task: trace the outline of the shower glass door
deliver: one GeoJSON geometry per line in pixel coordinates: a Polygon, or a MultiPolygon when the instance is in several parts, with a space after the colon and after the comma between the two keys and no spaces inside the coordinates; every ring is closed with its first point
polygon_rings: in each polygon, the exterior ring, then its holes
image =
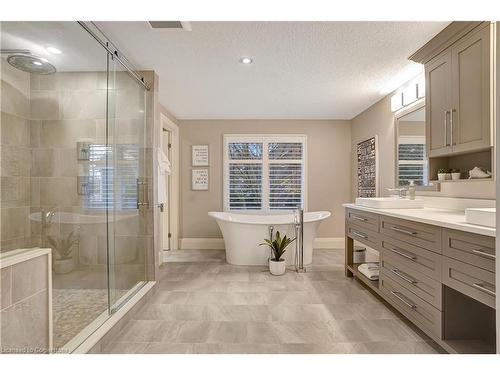
{"type": "Polygon", "coordinates": [[[114,311],[132,296],[136,290],[146,282],[147,250],[153,237],[148,234],[147,217],[151,211],[150,202],[150,186],[146,177],[146,90],[121,64],[114,56],[108,55],[108,84],[107,145],[108,149],[107,170],[109,179],[108,212],[108,256],[110,312],[114,311]]]}

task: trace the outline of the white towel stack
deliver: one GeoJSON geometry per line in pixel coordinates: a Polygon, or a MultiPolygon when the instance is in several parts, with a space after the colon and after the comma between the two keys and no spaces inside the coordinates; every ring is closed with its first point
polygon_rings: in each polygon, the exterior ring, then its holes
{"type": "Polygon", "coordinates": [[[361,273],[369,279],[372,280],[378,280],[379,278],[379,264],[377,263],[364,263],[358,266],[359,273],[360,272],[361,273]]]}

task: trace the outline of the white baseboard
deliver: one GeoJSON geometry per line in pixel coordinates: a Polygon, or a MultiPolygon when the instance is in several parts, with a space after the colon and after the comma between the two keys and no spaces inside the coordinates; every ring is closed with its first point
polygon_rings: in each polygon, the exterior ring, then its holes
{"type": "Polygon", "coordinates": [[[314,249],[339,249],[344,247],[345,242],[345,238],[343,237],[320,237],[314,239],[313,246],[314,249]]]}
{"type": "Polygon", "coordinates": [[[185,250],[200,250],[225,249],[224,241],[223,238],[180,238],[180,249],[185,250]]]}
{"type": "MultiPolygon", "coordinates": [[[[202,250],[225,249],[224,242],[223,238],[180,238],[180,250],[202,250]]],[[[344,244],[344,237],[321,237],[315,239],[313,245],[314,249],[336,249],[343,248],[344,244]]]]}

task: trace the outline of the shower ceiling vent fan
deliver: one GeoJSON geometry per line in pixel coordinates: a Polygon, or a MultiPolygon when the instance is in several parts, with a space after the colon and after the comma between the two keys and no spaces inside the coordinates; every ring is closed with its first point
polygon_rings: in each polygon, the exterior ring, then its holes
{"type": "Polygon", "coordinates": [[[31,51],[27,50],[19,49],[4,49],[0,51],[0,55],[7,55],[6,59],[9,64],[14,67],[25,72],[46,75],[55,73],[56,69],[47,59],[33,55],[31,51]]]}

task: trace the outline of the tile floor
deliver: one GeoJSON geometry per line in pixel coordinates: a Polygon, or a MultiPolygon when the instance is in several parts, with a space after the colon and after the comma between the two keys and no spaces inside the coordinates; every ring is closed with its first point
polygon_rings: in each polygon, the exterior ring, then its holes
{"type": "Polygon", "coordinates": [[[343,270],[343,250],[315,250],[312,264],[306,273],[297,274],[290,269],[285,276],[276,277],[269,274],[264,267],[231,266],[225,263],[223,257],[214,252],[198,258],[193,254],[187,255],[188,262],[178,258],[162,266],[158,290],[152,298],[104,349],[104,353],[438,353],[442,351],[414,326],[355,280],[345,278],[343,270]]]}

